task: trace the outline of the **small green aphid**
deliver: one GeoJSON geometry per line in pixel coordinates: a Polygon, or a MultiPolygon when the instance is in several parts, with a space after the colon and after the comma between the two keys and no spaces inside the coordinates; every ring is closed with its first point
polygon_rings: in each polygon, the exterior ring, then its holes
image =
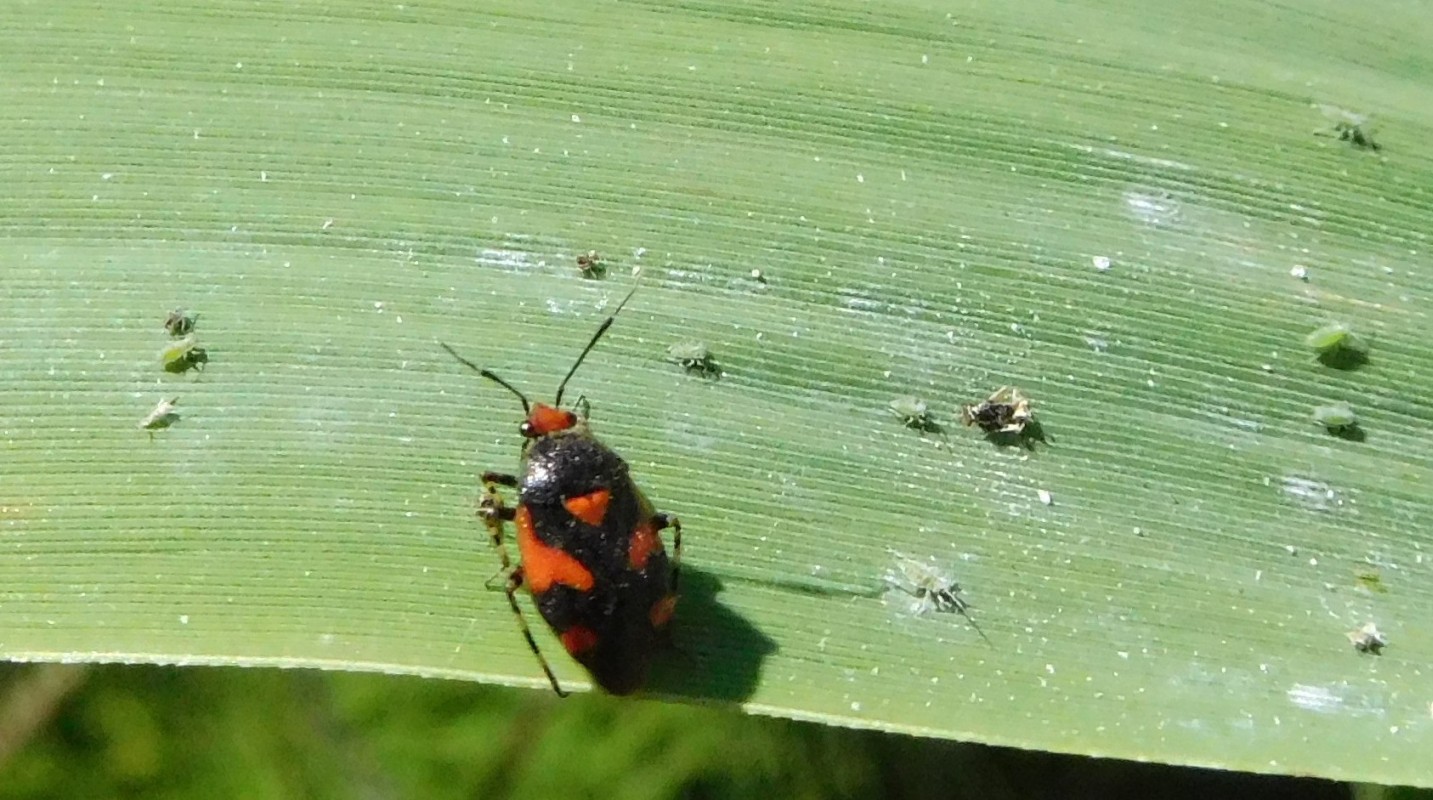
{"type": "Polygon", "coordinates": [[[183,373],[194,368],[200,368],[208,362],[209,358],[206,350],[198,345],[196,337],[189,335],[172,343],[161,350],[160,355],[160,360],[165,371],[177,374],[183,373]]]}
{"type": "Polygon", "coordinates": [[[705,343],[694,340],[687,340],[668,346],[666,353],[666,360],[681,365],[687,372],[706,377],[719,377],[722,371],[705,343]]]}
{"type": "Polygon", "coordinates": [[[171,336],[178,337],[184,336],[192,332],[197,320],[197,314],[191,314],[182,309],[176,309],[168,313],[164,323],[164,328],[171,336]]]}
{"type": "Polygon", "coordinates": [[[176,410],[177,398],[172,399],[162,399],[158,402],[153,410],[138,423],[138,429],[152,431],[167,428],[179,419],[179,415],[176,410]]]}
{"type": "Polygon", "coordinates": [[[1340,401],[1314,408],[1314,420],[1335,434],[1357,427],[1358,422],[1356,414],[1352,408],[1347,402],[1340,401]]]}
{"type": "Polygon", "coordinates": [[[929,414],[928,407],[924,401],[914,396],[898,396],[889,402],[888,409],[905,427],[915,430],[924,431],[936,431],[938,427],[929,414]]]}
{"type": "Polygon", "coordinates": [[[1333,322],[1322,326],[1306,335],[1304,344],[1321,354],[1328,354],[1340,351],[1362,352],[1365,348],[1361,340],[1355,335],[1347,324],[1342,322],[1333,322]]]}
{"type": "Polygon", "coordinates": [[[1355,578],[1359,584],[1371,592],[1382,594],[1386,594],[1389,590],[1382,582],[1380,573],[1375,570],[1364,570],[1355,572],[1355,578]]]}

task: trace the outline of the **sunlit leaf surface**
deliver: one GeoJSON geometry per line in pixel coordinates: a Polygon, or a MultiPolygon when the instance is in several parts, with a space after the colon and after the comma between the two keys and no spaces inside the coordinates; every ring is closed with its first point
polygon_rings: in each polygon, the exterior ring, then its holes
{"type": "MultiPolygon", "coordinates": [[[[1431,20],[1415,3],[1221,4],[837,2],[654,3],[220,2],[146,5],[18,2],[0,8],[0,427],[0,655],[9,659],[324,666],[545,686],[499,592],[484,589],[497,564],[473,515],[479,471],[516,466],[518,403],[447,357],[439,339],[543,400],[643,267],[639,292],[574,380],[600,436],[628,459],[650,497],[685,522],[687,572],[674,653],[653,681],[654,694],[741,703],[763,713],[1041,749],[1400,784],[1433,785],[1433,628],[1433,400],[1427,252],[1433,202],[1431,20]],[[1004,385],[1030,397],[1039,435],[992,442],[958,417],[1004,385]],[[209,361],[181,373],[163,369],[164,319],[177,306],[199,313],[194,333],[209,361]],[[960,583],[973,623],[887,586],[911,573],[960,583]],[[1370,343],[1365,359],[1320,362],[1303,338],[1336,321],[1370,343]],[[1377,119],[1377,151],[1342,138],[1320,104],[1377,119]],[[1358,434],[1332,435],[1313,410],[1342,401],[1357,414],[1358,434]],[[670,346],[702,343],[721,374],[671,363],[670,346]],[[899,397],[926,402],[933,428],[911,429],[890,408],[899,397]],[[1372,621],[1389,642],[1380,655],[1357,652],[1346,634],[1372,621]],[[157,431],[138,426],[166,398],[179,416],[157,431]],[[576,258],[595,250],[609,266],[604,278],[583,277],[576,258]]],[[[545,633],[540,638],[562,680],[577,689],[586,678],[545,633]]]]}

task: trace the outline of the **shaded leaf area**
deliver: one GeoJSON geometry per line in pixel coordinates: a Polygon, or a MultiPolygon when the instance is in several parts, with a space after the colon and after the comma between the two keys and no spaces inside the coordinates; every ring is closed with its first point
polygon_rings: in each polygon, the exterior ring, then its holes
{"type": "MultiPolygon", "coordinates": [[[[423,4],[166,3],[140,9],[61,3],[0,8],[13,40],[0,54],[0,293],[0,655],[9,659],[321,667],[544,685],[500,595],[483,588],[497,566],[472,515],[478,472],[516,463],[518,403],[449,359],[438,340],[544,398],[643,267],[641,289],[568,390],[590,402],[595,430],[626,457],[657,507],[682,516],[693,583],[677,612],[677,650],[653,680],[653,692],[805,720],[1036,749],[1394,784],[1429,785],[1433,515],[1433,368],[1424,263],[1433,209],[1427,18],[1394,3],[1344,4],[1291,20],[1262,6],[1164,7],[1155,31],[1148,8],[1090,1],[954,10],[917,3],[554,4],[423,4]],[[956,614],[915,614],[885,586],[895,550],[951,575],[985,638],[956,614]],[[1041,434],[1010,445],[957,425],[961,409],[1005,385],[1023,390],[1041,434]],[[204,368],[167,372],[157,360],[173,308],[194,312],[204,368]],[[1323,365],[1302,338],[1336,321],[1370,342],[1358,365],[1323,365]],[[1328,137],[1320,103],[1379,117],[1378,152],[1328,137]],[[720,359],[720,381],[689,373],[666,355],[680,341],[699,341],[720,359]],[[920,396],[944,437],[908,429],[886,407],[893,396],[920,396]],[[1360,437],[1333,437],[1311,410],[1340,401],[1357,408],[1360,437]],[[1355,651],[1347,635],[1372,621],[1388,642],[1379,655],[1355,651]],[[161,399],[182,410],[167,428],[135,430],[161,399]],[[601,252],[605,276],[585,275],[577,257],[601,252]]],[[[545,633],[540,639],[565,685],[584,679],[545,633]]]]}
{"type": "MultiPolygon", "coordinates": [[[[599,796],[622,800],[673,798],[745,798],[764,795],[798,798],[1086,798],[1227,796],[1340,800],[1349,796],[1347,788],[1330,782],[1263,777],[1050,755],[746,716],[729,711],[584,696],[564,702],[533,692],[400,677],[243,670],[109,667],[93,671],[51,709],[52,719],[0,764],[0,798],[115,796],[190,798],[195,796],[332,798],[378,796],[433,798],[599,796]]],[[[0,670],[0,703],[36,686],[36,669],[0,670]]],[[[0,729],[0,740],[13,730],[11,716],[0,729]]]]}

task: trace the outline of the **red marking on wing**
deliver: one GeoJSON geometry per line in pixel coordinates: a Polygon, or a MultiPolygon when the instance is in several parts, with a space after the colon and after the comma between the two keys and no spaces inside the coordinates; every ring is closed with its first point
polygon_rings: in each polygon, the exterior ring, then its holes
{"type": "Polygon", "coordinates": [[[635,570],[644,570],[652,553],[663,551],[662,542],[650,518],[638,523],[631,537],[629,544],[629,566],[635,570]]]}
{"type": "Polygon", "coordinates": [[[526,506],[519,506],[515,515],[519,551],[521,556],[524,580],[533,594],[542,594],[555,585],[564,585],[583,592],[592,590],[594,583],[594,576],[578,559],[560,548],[551,546],[541,541],[534,529],[531,514],[526,506]]]}
{"type": "Polygon", "coordinates": [[[571,655],[576,656],[596,646],[599,640],[598,636],[592,629],[579,625],[575,625],[560,633],[560,640],[564,647],[571,655]]]}
{"type": "Polygon", "coordinates": [[[601,525],[607,511],[611,498],[611,492],[607,489],[599,489],[587,494],[568,498],[563,501],[564,507],[577,519],[587,524],[595,527],[601,525]]]}
{"type": "Polygon", "coordinates": [[[652,625],[655,629],[664,628],[670,621],[674,614],[678,598],[676,594],[671,594],[653,604],[649,612],[649,618],[652,625]]]}

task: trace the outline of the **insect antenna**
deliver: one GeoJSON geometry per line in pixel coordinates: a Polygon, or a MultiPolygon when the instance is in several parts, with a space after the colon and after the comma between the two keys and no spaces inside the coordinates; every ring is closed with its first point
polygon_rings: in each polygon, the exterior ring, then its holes
{"type": "Polygon", "coordinates": [[[557,390],[554,406],[560,408],[563,393],[568,382],[589,353],[595,346],[615,321],[616,316],[635,293],[638,287],[636,283],[613,312],[602,323],[582,351],[560,384],[557,390]]]}
{"type": "Polygon", "coordinates": [[[983,630],[975,621],[973,617],[968,612],[969,604],[962,599],[957,609],[960,614],[965,617],[968,623],[989,646],[994,647],[993,643],[983,630]]]}
{"type": "Polygon", "coordinates": [[[530,414],[530,403],[523,393],[489,370],[478,366],[457,353],[452,347],[440,341],[439,344],[451,355],[461,363],[480,374],[484,378],[490,379],[511,392],[518,397],[526,414],[530,414]]]}

